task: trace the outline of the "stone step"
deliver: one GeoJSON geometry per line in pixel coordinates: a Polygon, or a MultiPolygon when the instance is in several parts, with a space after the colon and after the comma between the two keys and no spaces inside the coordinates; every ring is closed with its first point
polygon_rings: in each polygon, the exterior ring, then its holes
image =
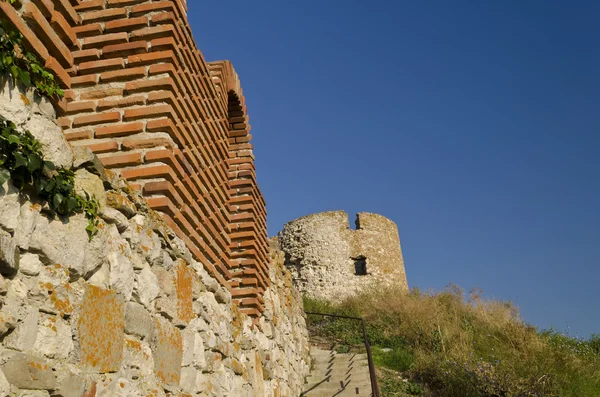
{"type": "Polygon", "coordinates": [[[344,363],[362,361],[367,362],[367,358],[357,357],[339,356],[335,356],[337,357],[325,358],[318,358],[312,357],[313,362],[320,363],[326,363],[335,362],[344,363]]]}
{"type": "Polygon", "coordinates": [[[311,397],[345,397],[349,396],[360,397],[371,397],[372,393],[370,383],[349,383],[341,387],[340,385],[334,386],[334,385],[323,387],[322,385],[314,386],[315,385],[305,387],[302,396],[311,397]]]}
{"type": "Polygon", "coordinates": [[[340,364],[332,363],[318,363],[312,365],[312,372],[323,372],[331,370],[337,372],[344,372],[350,370],[354,371],[359,370],[364,370],[368,371],[368,362],[357,362],[340,364]]]}
{"type": "Polygon", "coordinates": [[[311,372],[306,380],[305,391],[302,395],[308,397],[345,397],[352,396],[356,397],[371,396],[371,385],[367,358],[365,354],[349,353],[338,353],[313,347],[311,349],[312,367],[311,372]]]}
{"type": "Polygon", "coordinates": [[[306,379],[306,383],[315,384],[321,382],[325,384],[334,384],[339,385],[342,380],[345,384],[349,381],[356,382],[370,382],[370,375],[368,371],[364,372],[357,372],[345,374],[325,374],[311,373],[306,379]]]}

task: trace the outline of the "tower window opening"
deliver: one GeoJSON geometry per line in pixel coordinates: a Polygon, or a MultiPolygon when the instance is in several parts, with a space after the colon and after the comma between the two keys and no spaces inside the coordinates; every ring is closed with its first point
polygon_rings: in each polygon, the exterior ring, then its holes
{"type": "Polygon", "coordinates": [[[362,255],[355,258],[351,258],[354,260],[355,271],[355,275],[358,276],[362,276],[367,275],[367,258],[362,255]]]}

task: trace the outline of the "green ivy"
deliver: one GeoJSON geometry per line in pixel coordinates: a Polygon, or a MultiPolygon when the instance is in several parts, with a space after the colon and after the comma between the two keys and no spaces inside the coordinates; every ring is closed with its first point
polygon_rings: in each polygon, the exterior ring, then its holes
{"type": "Polygon", "coordinates": [[[23,35],[19,32],[15,30],[9,29],[6,23],[0,20],[0,76],[10,73],[15,81],[20,81],[25,87],[34,87],[39,94],[49,97],[62,97],[64,93],[55,80],[54,75],[45,69],[34,54],[26,51],[22,43],[23,35]]]}
{"type": "Polygon", "coordinates": [[[41,143],[35,139],[29,131],[22,133],[18,132],[14,123],[0,116],[0,184],[4,184],[8,180],[12,178],[12,183],[20,190],[32,190],[43,199],[47,201],[50,208],[54,213],[64,216],[68,216],[77,213],[84,213],[89,222],[86,229],[90,238],[97,234],[99,222],[98,213],[99,206],[96,198],[90,198],[87,193],[84,197],[75,193],[74,182],[74,174],[72,170],[61,168],[57,169],[53,163],[45,160],[41,148],[41,143]]]}

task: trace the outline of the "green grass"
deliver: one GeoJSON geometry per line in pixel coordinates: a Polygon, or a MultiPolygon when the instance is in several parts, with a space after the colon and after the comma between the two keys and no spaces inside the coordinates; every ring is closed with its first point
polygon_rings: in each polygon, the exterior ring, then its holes
{"type": "MultiPolygon", "coordinates": [[[[572,338],[553,331],[540,331],[521,320],[517,309],[511,303],[484,299],[479,291],[474,291],[468,296],[458,288],[453,286],[439,293],[422,293],[416,289],[407,295],[391,289],[373,291],[337,304],[305,298],[305,310],[364,317],[368,323],[367,331],[372,344],[374,361],[379,370],[382,395],[388,397],[403,397],[412,395],[442,397],[600,397],[600,336],[594,336],[588,340],[572,338]]],[[[359,349],[362,342],[360,323],[347,320],[335,320],[309,315],[308,320],[311,333],[328,340],[339,350],[359,349]]]]}

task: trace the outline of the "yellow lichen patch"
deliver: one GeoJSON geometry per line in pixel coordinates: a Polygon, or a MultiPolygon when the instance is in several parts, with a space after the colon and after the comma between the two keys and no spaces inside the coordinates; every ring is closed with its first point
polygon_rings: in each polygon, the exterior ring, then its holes
{"type": "Polygon", "coordinates": [[[20,94],[21,99],[26,106],[29,106],[31,102],[30,101],[24,94],[20,94]]]}
{"type": "Polygon", "coordinates": [[[157,332],[156,345],[153,350],[154,358],[154,370],[156,375],[163,383],[171,385],[179,385],[183,348],[182,336],[179,330],[173,326],[167,321],[161,318],[156,318],[155,323],[157,332]]]}
{"type": "Polygon", "coordinates": [[[122,359],[124,342],[124,306],[122,301],[115,292],[90,285],[86,285],[86,289],[81,307],[81,312],[78,322],[82,364],[100,372],[113,372],[118,370],[122,359]]]}
{"type": "Polygon", "coordinates": [[[192,286],[193,280],[193,271],[184,260],[179,260],[175,267],[176,276],[175,283],[177,299],[177,314],[180,319],[188,323],[195,317],[193,309],[193,290],[192,286]]]}

